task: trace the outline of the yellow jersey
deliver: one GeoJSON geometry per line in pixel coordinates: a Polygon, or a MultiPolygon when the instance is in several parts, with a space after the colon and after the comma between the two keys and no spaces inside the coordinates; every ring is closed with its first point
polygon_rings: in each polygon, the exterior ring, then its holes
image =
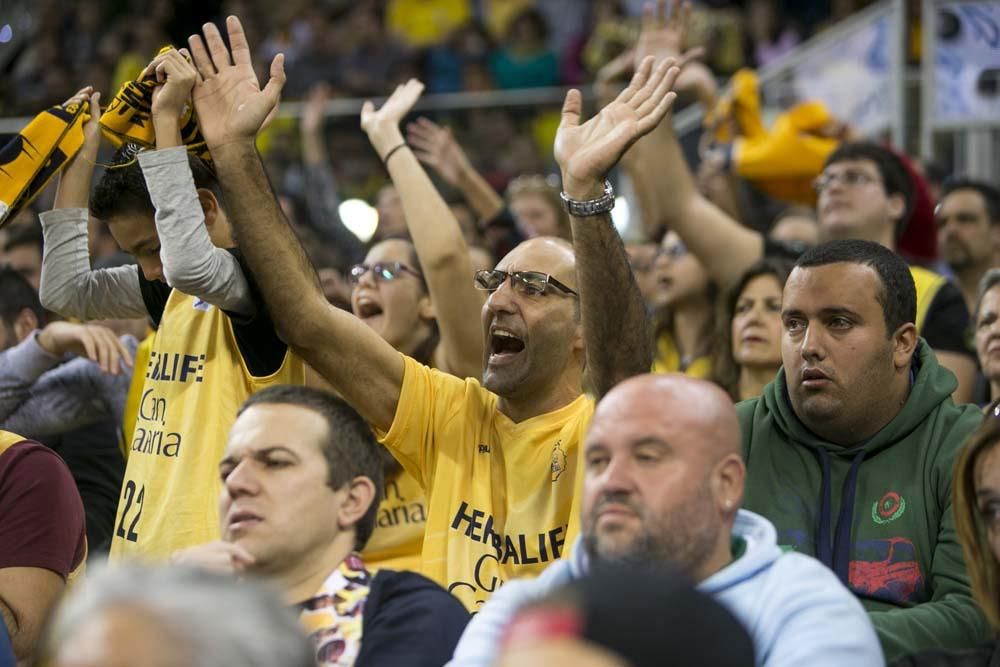
{"type": "Polygon", "coordinates": [[[583,395],[560,409],[516,423],[497,410],[498,397],[471,378],[463,380],[429,368],[404,355],[404,379],[394,420],[389,430],[376,434],[427,494],[426,528],[422,553],[422,573],[444,586],[470,610],[475,612],[506,580],[535,576],[565,553],[579,529],[579,452],[594,409],[594,401],[583,395]]]}
{"type": "MultiPolygon", "coordinates": [[[[145,375],[140,372],[134,372],[129,387],[123,417],[123,433],[125,439],[121,445],[123,460],[127,461],[130,449],[129,444],[131,443],[137,419],[139,405],[145,383],[145,375]]],[[[133,369],[143,369],[148,365],[152,348],[156,333],[155,330],[149,333],[137,347],[134,357],[133,369]]]]}
{"type": "Polygon", "coordinates": [[[369,539],[362,554],[365,563],[369,571],[373,573],[381,569],[404,570],[422,572],[421,555],[426,522],[426,499],[423,489],[413,476],[404,470],[385,479],[385,496],[379,507],[375,529],[369,539]]]}
{"type": "Polygon", "coordinates": [[[707,356],[695,357],[686,367],[682,368],[682,360],[676,345],[670,333],[664,330],[657,338],[656,345],[656,355],[653,362],[651,373],[682,373],[689,377],[701,379],[711,379],[712,371],[711,357],[707,356]]]}
{"type": "Polygon", "coordinates": [[[152,561],[165,560],[175,551],[219,538],[218,498],[221,490],[218,467],[231,426],[242,403],[254,392],[276,384],[305,384],[304,363],[287,349],[279,370],[266,377],[253,377],[242,355],[231,320],[223,311],[199,299],[174,290],[170,291],[145,369],[136,367],[135,373],[145,372],[145,381],[139,402],[109,556],[114,560],[137,557],[152,561]]]}

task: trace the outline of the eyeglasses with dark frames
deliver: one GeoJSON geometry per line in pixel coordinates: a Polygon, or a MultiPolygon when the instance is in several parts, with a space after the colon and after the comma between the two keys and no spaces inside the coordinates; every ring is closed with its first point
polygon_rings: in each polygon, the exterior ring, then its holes
{"type": "Polygon", "coordinates": [[[399,261],[395,262],[377,262],[371,265],[363,264],[357,264],[352,267],[348,276],[349,282],[353,285],[357,285],[361,279],[368,271],[372,271],[374,278],[376,282],[383,281],[389,282],[398,279],[404,273],[408,273],[418,278],[422,278],[422,274],[399,261]]]}
{"type": "Polygon", "coordinates": [[[832,185],[835,181],[839,181],[846,187],[862,186],[879,181],[880,179],[864,172],[852,169],[847,169],[842,172],[824,173],[817,177],[813,182],[814,189],[817,193],[821,193],[832,185]]]}
{"type": "Polygon", "coordinates": [[[549,286],[553,287],[568,295],[578,296],[577,292],[548,274],[532,271],[522,271],[508,272],[496,269],[492,270],[485,269],[475,272],[475,287],[484,291],[493,292],[500,288],[509,277],[515,291],[530,296],[539,296],[547,293],[549,286]]]}

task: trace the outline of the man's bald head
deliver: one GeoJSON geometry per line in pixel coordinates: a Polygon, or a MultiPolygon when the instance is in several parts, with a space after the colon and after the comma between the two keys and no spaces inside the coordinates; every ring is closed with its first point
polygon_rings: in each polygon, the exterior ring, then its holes
{"type": "Polygon", "coordinates": [[[689,444],[717,461],[730,454],[739,454],[741,437],[735,408],[729,396],[714,383],[677,374],[645,374],[628,379],[615,386],[603,399],[598,406],[592,421],[591,429],[603,429],[606,423],[611,428],[620,428],[623,422],[631,422],[638,429],[656,425],[686,437],[673,440],[679,445],[689,444]]]}
{"type": "Polygon", "coordinates": [[[679,375],[642,375],[618,384],[598,405],[586,439],[583,514],[584,546],[590,556],[598,560],[664,561],[700,580],[725,565],[729,558],[728,548],[733,522],[742,499],[745,470],[740,454],[740,432],[735,410],[728,396],[713,384],[679,375]]]}

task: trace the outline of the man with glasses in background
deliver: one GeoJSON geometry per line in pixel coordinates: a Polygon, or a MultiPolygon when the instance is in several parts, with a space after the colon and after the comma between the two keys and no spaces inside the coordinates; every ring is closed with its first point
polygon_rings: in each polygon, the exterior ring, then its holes
{"type": "MultiPolygon", "coordinates": [[[[268,84],[259,89],[242,27],[234,16],[226,21],[233,58],[214,25],[205,25],[206,45],[198,35],[190,40],[192,55],[202,76],[193,93],[202,127],[245,254],[283,339],[303,356],[374,428],[385,446],[426,491],[428,512],[421,568],[474,611],[509,578],[534,575],[563,554],[579,523],[576,493],[580,444],[593,411],[593,400],[582,393],[585,364],[593,392],[598,398],[623,378],[647,371],[651,360],[644,307],[623,247],[608,215],[615,198],[604,178],[632,143],[661,122],[675,97],[670,90],[679,71],[670,60],[645,59],[627,89],[596,116],[581,125],[582,98],[578,90],[567,93],[554,148],[572,221],[574,244],[551,238],[532,239],[513,250],[491,271],[477,275],[477,285],[491,293],[481,311],[485,341],[483,382],[447,376],[400,354],[356,317],[327,304],[304,252],[273,195],[253,139],[277,101],[285,79],[281,55],[272,62],[268,84]]],[[[404,142],[379,155],[385,162],[411,150],[404,142]]]]}

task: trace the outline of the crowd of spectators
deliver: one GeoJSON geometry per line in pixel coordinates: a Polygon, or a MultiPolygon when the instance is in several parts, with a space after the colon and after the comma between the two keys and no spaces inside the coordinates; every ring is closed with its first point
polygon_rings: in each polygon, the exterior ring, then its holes
{"type": "Polygon", "coordinates": [[[604,667],[682,665],[986,666],[1000,657],[1000,191],[986,180],[938,172],[805,99],[765,124],[756,71],[857,6],[842,1],[822,10],[764,0],[742,3],[411,0],[265,4],[224,0],[211,6],[154,0],[141,7],[36,5],[37,32],[10,61],[8,112],[38,114],[0,153],[0,306],[0,667],[219,667],[230,664],[410,667],[571,664],[604,667]],[[566,86],[558,109],[485,107],[463,114],[415,113],[423,94],[566,86]],[[693,100],[707,111],[696,151],[685,151],[671,112],[693,100]],[[358,231],[346,198],[365,197],[376,209],[370,235],[358,231]],[[358,97],[358,114],[328,118],[331,100],[358,97]],[[623,227],[611,210],[627,206],[634,220],[623,227]],[[300,103],[293,118],[276,113],[288,99],[300,103]],[[591,101],[577,88],[593,81],[591,101]]]}

